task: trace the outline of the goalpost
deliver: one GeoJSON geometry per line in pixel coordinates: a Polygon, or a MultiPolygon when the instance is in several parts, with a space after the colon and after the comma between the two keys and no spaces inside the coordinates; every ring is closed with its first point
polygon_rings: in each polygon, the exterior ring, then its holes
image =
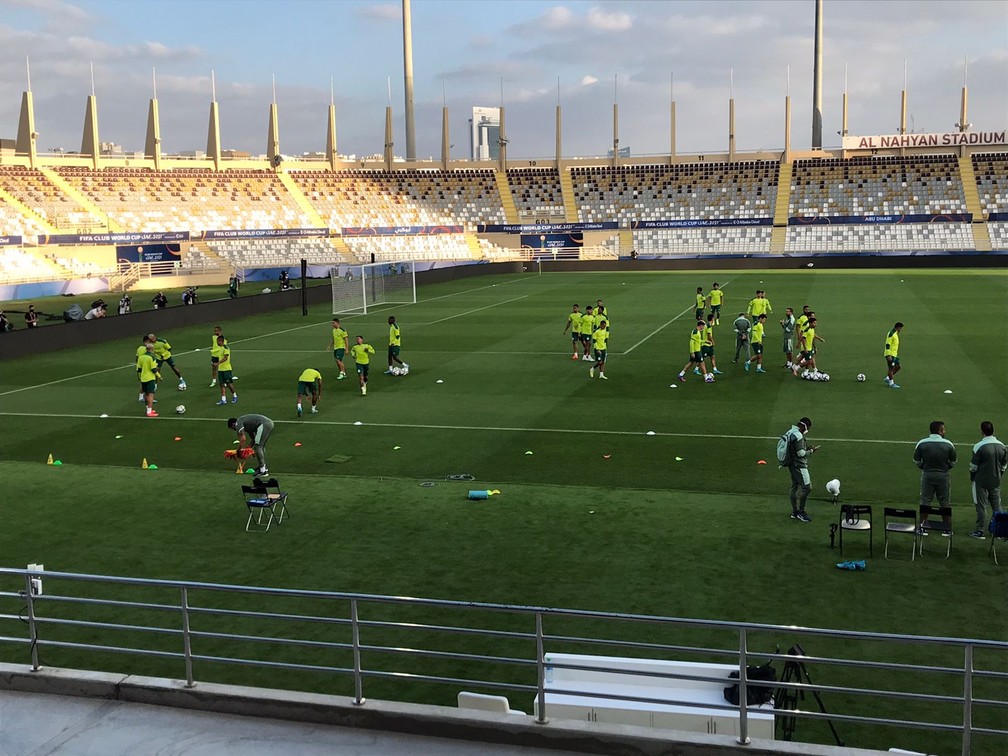
{"type": "Polygon", "coordinates": [[[416,304],[415,266],[413,261],[398,261],[352,266],[341,274],[336,267],[330,271],[333,301],[333,314],[351,313],[359,311],[366,315],[369,309],[378,305],[395,304],[416,304]]]}

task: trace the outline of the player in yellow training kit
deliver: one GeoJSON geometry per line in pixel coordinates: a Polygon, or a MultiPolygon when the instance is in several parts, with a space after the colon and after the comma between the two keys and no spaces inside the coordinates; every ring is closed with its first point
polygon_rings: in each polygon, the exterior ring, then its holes
{"type": "Polygon", "coordinates": [[[751,344],[753,355],[744,365],[745,372],[749,372],[750,363],[755,362],[757,366],[756,373],[765,373],[762,363],[763,355],[765,325],[767,318],[766,313],[762,313],[757,317],[753,327],[751,337],[751,344]]]}
{"type": "Polygon", "coordinates": [[[365,343],[362,336],[358,335],[354,346],[350,349],[351,355],[354,359],[362,395],[366,396],[370,359],[370,355],[376,354],[374,348],[369,344],[365,343]]]}
{"type": "Polygon", "coordinates": [[[296,409],[298,417],[302,417],[302,396],[310,397],[311,401],[311,414],[318,414],[317,405],[321,397],[323,379],[320,372],[311,368],[303,370],[298,379],[297,392],[297,407],[296,409]]]}
{"type": "Polygon", "coordinates": [[[718,282],[714,282],[708,297],[711,312],[714,316],[714,325],[720,325],[720,312],[723,301],[723,290],[721,290],[718,282]]]}
{"type": "Polygon", "coordinates": [[[899,389],[900,387],[894,380],[896,373],[901,370],[900,360],[898,354],[900,333],[904,325],[902,322],[896,322],[892,330],[889,331],[886,338],[884,348],[884,355],[887,365],[887,375],[884,380],[887,385],[892,388],[899,389]]]}
{"type": "Polygon", "coordinates": [[[562,335],[566,335],[568,328],[571,332],[572,344],[572,360],[578,360],[580,352],[581,324],[583,317],[578,304],[574,304],[572,308],[572,312],[568,315],[566,324],[562,335]]]}
{"type": "Polygon", "coordinates": [[[334,318],[331,323],[332,327],[332,339],[329,347],[332,351],[338,370],[337,380],[342,380],[346,378],[345,368],[343,361],[345,354],[349,349],[348,334],[341,326],[340,318],[334,318]]]}
{"type": "Polygon", "coordinates": [[[234,388],[230,349],[224,336],[220,335],[217,340],[219,353],[218,372],[218,379],[221,392],[221,399],[215,404],[222,405],[227,405],[227,396],[226,392],[230,391],[232,396],[231,403],[237,403],[238,399],[237,394],[234,388]]]}
{"type": "Polygon", "coordinates": [[[686,371],[692,367],[699,367],[704,376],[705,382],[714,382],[713,374],[708,375],[702,355],[702,347],[706,325],[705,321],[698,319],[695,328],[691,333],[689,341],[689,360],[678,375],[679,380],[685,382],[686,378],[686,371]]]}
{"type": "Polygon", "coordinates": [[[599,379],[608,380],[604,374],[605,365],[607,354],[607,343],[609,335],[606,321],[603,319],[599,321],[598,326],[592,334],[595,361],[593,366],[589,369],[589,376],[594,377],[595,368],[599,370],[599,379]]]}

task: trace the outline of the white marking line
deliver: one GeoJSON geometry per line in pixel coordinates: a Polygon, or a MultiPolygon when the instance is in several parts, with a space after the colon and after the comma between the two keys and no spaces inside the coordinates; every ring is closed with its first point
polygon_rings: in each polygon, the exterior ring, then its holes
{"type": "MultiPolygon", "coordinates": [[[[669,325],[677,320],[690,311],[697,309],[694,307],[689,307],[649,334],[632,346],[623,352],[621,356],[625,356],[669,325]]],[[[722,288],[730,283],[730,281],[726,281],[722,288]]]]}
{"type": "Polygon", "coordinates": [[[437,320],[424,323],[418,323],[417,326],[428,326],[444,322],[453,319],[496,307],[526,298],[530,295],[521,295],[521,296],[464,312],[442,318],[437,320]]]}
{"type": "MultiPolygon", "coordinates": [[[[502,426],[476,426],[365,422],[363,427],[402,429],[443,430],[489,432],[538,433],[627,436],[646,436],[646,432],[596,429],[543,428],[526,428],[502,426]]],[[[111,415],[107,418],[100,418],[92,414],[32,413],[3,412],[0,417],[37,417],[69,419],[118,420],[151,420],[142,415],[111,415]]],[[[772,436],[699,433],[683,433],[656,431],[654,437],[773,441],[780,437],[772,436]]],[[[878,439],[816,437],[815,441],[842,443],[861,443],[903,445],[914,445],[917,441],[878,439]]],[[[273,419],[273,423],[296,425],[303,428],[316,425],[355,427],[355,422],[314,419],[308,421],[300,420],[273,419]]],[[[188,416],[174,418],[184,422],[218,422],[225,417],[196,417],[188,416]]]]}
{"type": "MultiPolygon", "coordinates": [[[[73,380],[102,374],[128,368],[135,368],[135,364],[130,363],[88,373],[71,376],[40,384],[36,384],[6,391],[0,393],[0,397],[40,388],[46,387],[73,380]]],[[[330,319],[300,326],[260,335],[230,341],[231,344],[237,344],[288,333],[308,328],[319,327],[331,322],[330,319]]],[[[429,301],[494,287],[492,285],[488,285],[436,297],[423,301],[429,301]]],[[[175,356],[194,354],[196,349],[183,352],[179,352],[175,356]]],[[[363,313],[358,315],[350,314],[342,319],[348,319],[354,317],[364,317],[363,313]]],[[[503,282],[501,286],[524,279],[518,278],[513,281],[503,282]]],[[[453,317],[459,317],[479,310],[473,310],[453,317]]],[[[426,323],[421,325],[431,325],[426,323]]]]}

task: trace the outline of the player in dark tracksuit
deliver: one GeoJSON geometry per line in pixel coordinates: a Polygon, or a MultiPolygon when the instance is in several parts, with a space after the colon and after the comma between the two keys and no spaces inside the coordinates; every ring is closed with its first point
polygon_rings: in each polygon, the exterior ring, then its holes
{"type": "MultiPolygon", "coordinates": [[[[930,435],[920,440],[915,447],[913,458],[916,465],[921,469],[920,502],[921,506],[927,506],[936,498],[940,507],[950,507],[950,471],[958,459],[954,444],[945,438],[945,424],[941,421],[932,421],[929,427],[930,435]]],[[[951,536],[951,519],[947,516],[942,518],[944,525],[943,536],[951,536]]],[[[924,526],[927,521],[926,516],[921,523],[921,534],[927,534],[924,526]]]]}

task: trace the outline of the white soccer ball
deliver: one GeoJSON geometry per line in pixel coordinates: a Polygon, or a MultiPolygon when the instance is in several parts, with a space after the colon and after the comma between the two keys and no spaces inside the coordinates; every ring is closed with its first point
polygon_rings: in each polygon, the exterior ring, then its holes
{"type": "Polygon", "coordinates": [[[392,368],[392,375],[395,376],[400,376],[402,373],[401,367],[396,366],[392,368]]]}
{"type": "Polygon", "coordinates": [[[400,371],[401,376],[405,376],[409,374],[409,369],[408,365],[404,365],[400,371]]]}
{"type": "Polygon", "coordinates": [[[811,378],[811,372],[807,369],[806,369],[802,371],[801,376],[802,379],[810,380],[811,378]]]}
{"type": "Polygon", "coordinates": [[[185,406],[180,404],[175,409],[176,413],[181,415],[185,413],[186,412],[186,408],[185,406]]]}
{"type": "Polygon", "coordinates": [[[713,374],[708,373],[705,377],[705,381],[706,383],[710,383],[714,382],[714,378],[713,374]]]}
{"type": "Polygon", "coordinates": [[[858,382],[865,382],[866,380],[866,376],[864,373],[861,373],[857,374],[856,378],[858,382]]]}
{"type": "Polygon", "coordinates": [[[834,496],[838,495],[840,491],[840,481],[837,479],[833,479],[826,483],[826,488],[827,492],[834,496]]]}
{"type": "Polygon", "coordinates": [[[826,382],[830,381],[830,375],[827,373],[822,373],[822,380],[826,382]]]}

